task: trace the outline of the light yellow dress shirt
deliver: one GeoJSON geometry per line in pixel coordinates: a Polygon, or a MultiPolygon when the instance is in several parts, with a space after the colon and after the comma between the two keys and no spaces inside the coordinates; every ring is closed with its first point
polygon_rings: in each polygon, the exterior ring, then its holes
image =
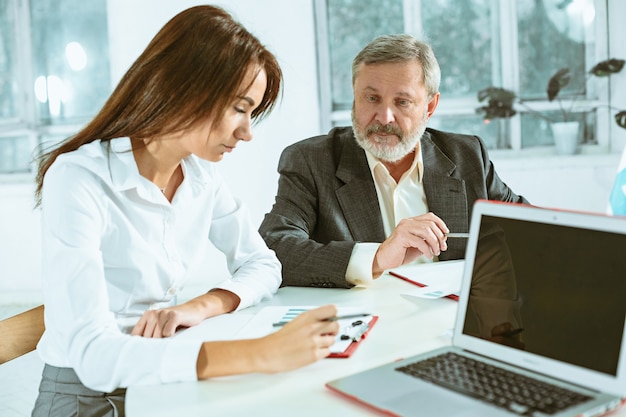
{"type": "MultiPolygon", "coordinates": [[[[404,218],[412,217],[428,213],[428,207],[422,181],[423,177],[423,163],[419,142],[412,165],[403,175],[397,183],[381,161],[366,151],[367,159],[374,181],[381,213],[385,236],[388,238],[399,222],[404,218]]],[[[355,285],[369,285],[373,282],[372,265],[376,253],[381,243],[374,243],[362,242],[355,245],[353,252],[346,271],[346,280],[355,285]]],[[[428,258],[423,256],[414,262],[430,262],[428,258]]]]}

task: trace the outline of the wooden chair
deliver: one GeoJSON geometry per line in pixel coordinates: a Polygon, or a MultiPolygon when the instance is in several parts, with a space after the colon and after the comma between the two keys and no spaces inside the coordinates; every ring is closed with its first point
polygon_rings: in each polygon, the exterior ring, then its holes
{"type": "Polygon", "coordinates": [[[0,365],[34,350],[44,331],[44,320],[43,315],[45,306],[41,305],[32,309],[0,321],[0,365]]]}

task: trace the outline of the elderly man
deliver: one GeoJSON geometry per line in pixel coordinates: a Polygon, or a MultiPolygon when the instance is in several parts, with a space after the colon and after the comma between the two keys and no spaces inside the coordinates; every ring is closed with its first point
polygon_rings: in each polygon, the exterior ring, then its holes
{"type": "Polygon", "coordinates": [[[355,285],[368,285],[386,270],[410,263],[464,258],[466,241],[462,238],[447,238],[448,232],[467,232],[473,204],[477,199],[501,200],[506,202],[527,203],[524,198],[515,194],[497,175],[482,141],[478,137],[437,131],[426,127],[439,102],[440,68],[429,45],[405,34],[379,37],[366,46],[353,60],[352,79],[354,95],[351,127],[334,128],[326,135],[310,138],[289,146],[282,153],[278,169],[280,176],[275,204],[260,226],[260,232],[269,247],[275,251],[283,266],[283,285],[350,288],[355,285]]]}

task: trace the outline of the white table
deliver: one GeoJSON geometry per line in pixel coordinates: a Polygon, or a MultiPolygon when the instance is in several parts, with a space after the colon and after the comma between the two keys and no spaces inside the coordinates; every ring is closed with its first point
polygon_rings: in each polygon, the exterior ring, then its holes
{"type": "MultiPolygon", "coordinates": [[[[333,303],[340,307],[359,307],[380,317],[378,322],[350,359],[325,359],[303,368],[289,372],[270,375],[256,374],[185,383],[130,387],[127,392],[126,413],[127,417],[192,416],[296,416],[308,417],[327,416],[332,417],[377,416],[381,414],[346,399],[325,388],[324,384],[333,379],[450,343],[450,331],[454,322],[457,303],[449,299],[425,300],[415,303],[405,300],[399,294],[416,289],[413,285],[387,275],[375,281],[373,287],[345,290],[283,287],[272,300],[239,313],[248,314],[270,305],[318,305],[333,303]]],[[[43,366],[35,351],[0,366],[0,416],[30,416],[43,366]]],[[[623,407],[610,417],[626,417],[626,407],[623,407]]]]}
{"type": "Polygon", "coordinates": [[[126,411],[128,417],[193,416],[335,416],[349,417],[354,416],[381,415],[372,410],[347,400],[325,388],[324,384],[333,379],[450,343],[450,331],[453,325],[457,302],[449,299],[428,300],[418,303],[407,301],[399,295],[416,287],[397,278],[385,275],[368,288],[338,289],[300,288],[291,287],[281,288],[272,300],[241,312],[248,313],[269,305],[318,305],[333,303],[340,307],[363,307],[365,311],[379,316],[379,320],[352,356],[346,359],[324,359],[313,364],[290,372],[269,375],[254,374],[220,378],[197,382],[131,387],[127,390],[126,411]]]}
{"type": "MultiPolygon", "coordinates": [[[[290,372],[269,375],[254,374],[220,378],[197,382],[131,387],[127,390],[126,413],[128,417],[193,416],[296,416],[300,417],[337,416],[343,417],[362,416],[382,416],[379,412],[349,400],[325,388],[324,384],[331,380],[450,343],[451,332],[457,307],[457,302],[447,298],[411,301],[404,299],[400,294],[414,290],[416,286],[394,277],[386,275],[374,282],[373,287],[349,289],[282,288],[272,300],[238,313],[249,314],[269,305],[290,306],[308,306],[332,303],[340,307],[362,307],[364,311],[380,316],[378,322],[352,356],[346,359],[324,359],[313,364],[290,372]]],[[[613,417],[626,417],[626,406],[609,415],[613,417]]]]}
{"type": "MultiPolygon", "coordinates": [[[[272,300],[241,312],[246,314],[270,305],[293,306],[335,304],[340,307],[363,307],[363,311],[380,316],[378,322],[352,356],[347,359],[323,359],[311,365],[289,372],[270,375],[256,374],[185,383],[130,387],[126,395],[126,417],[195,416],[261,416],[327,417],[382,416],[379,412],[349,400],[325,388],[325,383],[336,378],[399,359],[450,343],[451,332],[458,303],[450,299],[406,301],[400,294],[414,290],[415,286],[392,276],[386,275],[374,282],[372,287],[347,290],[312,288],[281,288],[272,300]]],[[[609,415],[611,417],[626,417],[626,406],[609,415]]]]}

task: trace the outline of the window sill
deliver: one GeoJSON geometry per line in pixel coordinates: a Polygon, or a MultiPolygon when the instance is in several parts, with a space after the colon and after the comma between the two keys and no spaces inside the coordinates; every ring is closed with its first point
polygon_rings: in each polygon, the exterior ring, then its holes
{"type": "Polygon", "coordinates": [[[557,155],[553,147],[537,148],[517,151],[497,150],[489,151],[491,160],[498,165],[498,168],[502,166],[508,169],[516,170],[553,169],[568,168],[615,167],[616,171],[621,157],[621,153],[609,153],[606,148],[595,146],[582,146],[577,154],[569,155],[557,155]]]}

